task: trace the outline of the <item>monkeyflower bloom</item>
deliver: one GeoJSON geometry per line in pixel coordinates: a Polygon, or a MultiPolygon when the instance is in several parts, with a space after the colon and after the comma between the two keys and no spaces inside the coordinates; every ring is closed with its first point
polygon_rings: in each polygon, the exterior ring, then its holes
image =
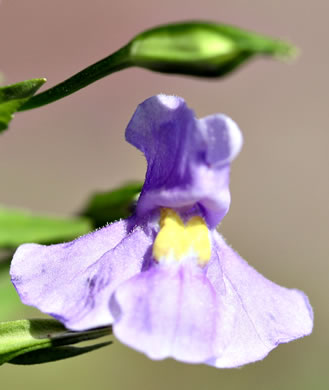
{"type": "Polygon", "coordinates": [[[119,340],[154,359],[172,358],[189,363],[204,363],[218,367],[235,367],[264,358],[277,345],[309,334],[312,329],[312,311],[307,298],[301,291],[281,287],[264,278],[226,244],[215,228],[227,213],[230,203],[229,178],[230,164],[241,148],[242,138],[239,128],[231,119],[223,115],[213,115],[197,120],[182,98],[160,95],[149,98],[138,107],[126,129],[126,140],[144,153],[148,163],[145,183],[137,203],[135,213],[128,219],[119,221],[68,243],[47,246],[28,244],[20,246],[14,256],[11,268],[12,280],[23,302],[53,316],[71,330],[83,330],[112,324],[114,333],[119,340]]]}

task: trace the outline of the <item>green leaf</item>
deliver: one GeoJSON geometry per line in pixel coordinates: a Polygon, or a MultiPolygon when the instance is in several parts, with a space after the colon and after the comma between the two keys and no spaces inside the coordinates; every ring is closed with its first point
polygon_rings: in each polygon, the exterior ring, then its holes
{"type": "Polygon", "coordinates": [[[95,228],[101,227],[113,221],[128,217],[132,212],[136,199],[142,188],[142,183],[136,182],[128,183],[117,189],[107,192],[98,193],[92,196],[85,209],[81,214],[81,215],[89,218],[93,223],[95,228]]]}
{"type": "Polygon", "coordinates": [[[69,358],[84,354],[101,348],[112,344],[112,342],[106,342],[84,347],[58,347],[43,349],[36,351],[29,352],[22,355],[18,356],[7,363],[19,365],[28,365],[46,363],[52,362],[69,358]]]}
{"type": "Polygon", "coordinates": [[[28,358],[31,357],[30,364],[53,361],[81,354],[108,344],[108,343],[99,344],[93,348],[76,350],[70,349],[62,349],[61,347],[70,345],[111,335],[112,331],[110,327],[102,328],[79,332],[73,332],[66,330],[64,326],[58,321],[50,319],[35,319],[31,320],[22,320],[0,323],[0,365],[6,362],[10,362],[14,359],[13,363],[20,364],[28,364],[28,358]],[[23,358],[24,354],[31,354],[23,358]],[[40,356],[37,352],[42,350],[40,356]]]}
{"type": "Polygon", "coordinates": [[[52,320],[17,320],[19,321],[4,322],[0,324],[0,365],[24,353],[43,348],[52,347],[51,339],[54,335],[63,334],[65,333],[65,328],[59,322],[52,320]]]}
{"type": "Polygon", "coordinates": [[[267,37],[232,26],[207,22],[184,22],[160,26],[144,32],[139,35],[132,41],[131,52],[131,59],[135,65],[155,71],[167,73],[185,74],[206,77],[217,77],[225,75],[233,70],[252,57],[260,55],[282,58],[289,58],[295,55],[296,49],[291,45],[279,40],[267,37]]]}
{"type": "Polygon", "coordinates": [[[46,243],[54,243],[73,239],[92,230],[92,226],[87,218],[64,218],[36,215],[24,210],[8,209],[0,206],[0,248],[15,248],[19,245],[27,242],[46,243]]]}
{"type": "Polygon", "coordinates": [[[18,111],[18,109],[32,97],[36,92],[46,81],[43,77],[38,79],[33,79],[21,82],[11,85],[3,87],[0,87],[0,132],[6,130],[8,127],[9,122],[13,119],[14,113],[18,111]]]}

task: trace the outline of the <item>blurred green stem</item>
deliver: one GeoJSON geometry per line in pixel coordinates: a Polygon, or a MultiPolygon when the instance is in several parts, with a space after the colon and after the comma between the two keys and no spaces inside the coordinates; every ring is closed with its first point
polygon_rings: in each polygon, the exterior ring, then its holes
{"type": "Polygon", "coordinates": [[[19,108],[19,111],[24,111],[40,107],[51,103],[71,94],[106,76],[118,71],[132,66],[132,63],[129,57],[130,43],[107,57],[86,68],[68,79],[53,87],[33,97],[25,104],[19,108]]]}

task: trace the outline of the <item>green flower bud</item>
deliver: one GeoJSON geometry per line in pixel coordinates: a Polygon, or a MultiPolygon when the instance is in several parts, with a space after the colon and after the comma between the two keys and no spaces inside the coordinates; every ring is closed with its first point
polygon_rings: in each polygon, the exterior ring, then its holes
{"type": "Polygon", "coordinates": [[[245,31],[235,27],[207,22],[187,22],[161,26],[141,33],[130,42],[130,60],[137,66],[155,71],[167,73],[185,74],[208,77],[216,77],[224,75],[255,55],[263,55],[287,58],[295,54],[295,49],[290,45],[281,41],[245,31]]]}
{"type": "MultiPolygon", "coordinates": [[[[75,92],[98,80],[115,72],[134,66],[140,67],[159,72],[181,74],[206,77],[220,77],[230,72],[255,55],[261,55],[285,58],[291,58],[296,52],[296,48],[284,42],[249,32],[230,26],[208,22],[182,22],[157,27],[143,32],[132,39],[129,43],[107,57],[88,67],[55,86],[31,98],[24,104],[14,108],[11,112],[28,110],[51,103],[75,92]]],[[[0,108],[0,131],[1,129],[1,106],[0,108]]],[[[12,118],[8,117],[6,124],[12,118]]]]}

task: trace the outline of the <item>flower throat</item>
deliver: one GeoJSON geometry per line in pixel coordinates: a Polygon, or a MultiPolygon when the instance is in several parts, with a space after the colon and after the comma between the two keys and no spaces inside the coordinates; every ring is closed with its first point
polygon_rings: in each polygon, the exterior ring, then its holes
{"type": "Polygon", "coordinates": [[[187,257],[196,257],[198,260],[198,264],[202,266],[206,265],[210,259],[211,253],[211,245],[209,237],[209,231],[203,218],[199,216],[195,216],[189,219],[185,225],[180,216],[174,211],[168,208],[162,208],[160,214],[160,230],[155,240],[153,247],[153,255],[156,260],[160,262],[164,260],[174,260],[179,261],[187,257]]]}

